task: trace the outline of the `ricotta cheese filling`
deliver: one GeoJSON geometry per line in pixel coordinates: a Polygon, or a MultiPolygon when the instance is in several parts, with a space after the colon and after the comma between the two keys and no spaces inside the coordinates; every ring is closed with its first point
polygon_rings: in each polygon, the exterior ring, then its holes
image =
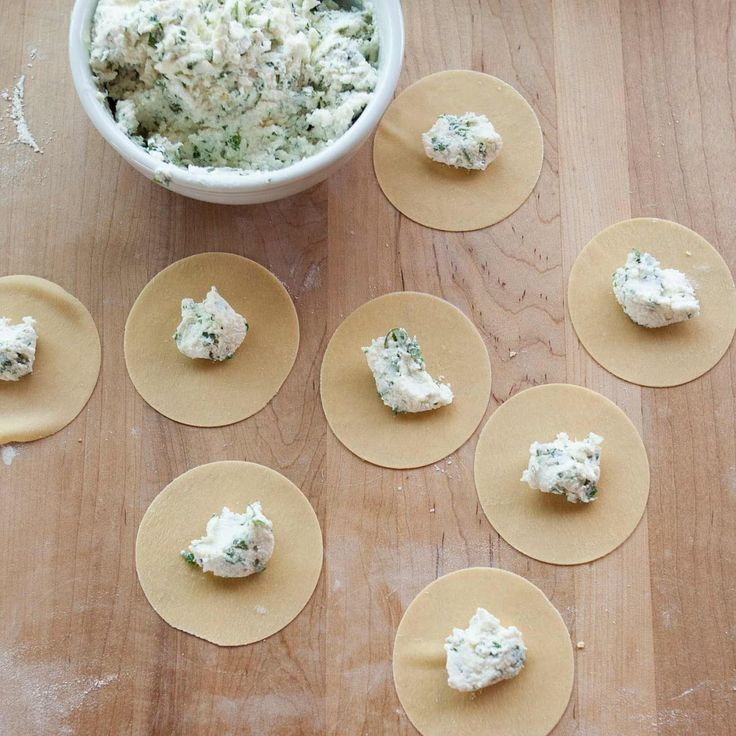
{"type": "Polygon", "coordinates": [[[450,385],[438,382],[425,370],[425,362],[419,345],[415,337],[411,339],[404,328],[393,328],[384,336],[375,338],[368,347],[362,348],[374,377],[378,393],[384,404],[389,407],[396,413],[413,413],[431,410],[448,405],[453,402],[453,395],[450,385]]]}
{"type": "Polygon", "coordinates": [[[476,691],[503,680],[510,679],[518,675],[524,666],[526,658],[526,650],[521,632],[514,626],[504,627],[497,618],[483,608],[478,608],[470,620],[467,629],[454,628],[452,634],[447,637],[444,647],[447,655],[446,667],[448,675],[448,685],[457,690],[467,692],[476,691]]]}
{"type": "Polygon", "coordinates": [[[35,358],[37,338],[35,327],[36,322],[31,316],[25,316],[17,325],[12,325],[10,319],[4,317],[0,319],[0,381],[16,381],[32,372],[35,358]]]}
{"type": "Polygon", "coordinates": [[[547,493],[566,496],[567,501],[574,503],[588,503],[595,500],[598,492],[597,484],[600,478],[600,448],[603,438],[591,432],[585,440],[570,440],[566,433],[559,433],[554,441],[547,443],[533,442],[529,449],[530,457],[527,470],[523,472],[521,479],[534,489],[547,493]]]}
{"type": "Polygon", "coordinates": [[[213,285],[203,301],[199,303],[190,298],[183,299],[181,305],[181,321],[174,336],[175,343],[182,354],[193,359],[207,359],[218,362],[231,359],[245,338],[249,327],[246,319],[232,309],[230,305],[217,291],[213,285]]]}
{"type": "Polygon", "coordinates": [[[91,28],[90,64],[103,97],[107,99],[118,125],[136,142],[162,161],[190,168],[224,167],[249,171],[276,170],[316,153],[345,133],[366,107],[377,84],[378,38],[369,1],[354,5],[330,0],[99,0],[91,28]]]}
{"type": "Polygon", "coordinates": [[[247,506],[245,513],[235,513],[225,506],[220,514],[213,515],[207,523],[205,536],[192,541],[187,550],[182,550],[181,555],[186,561],[201,568],[203,572],[211,572],[218,577],[245,577],[264,570],[273,553],[275,543],[272,522],[263,514],[260,502],[255,502],[247,506]]]}
{"type": "Polygon", "coordinates": [[[484,170],[500,153],[502,146],[502,139],[486,116],[468,112],[461,115],[441,114],[430,130],[422,134],[422,142],[426,154],[430,159],[449,166],[474,170],[484,170]]]}
{"type": "Polygon", "coordinates": [[[695,291],[691,283],[683,273],[674,269],[662,269],[658,260],[651,254],[633,250],[628,255],[625,266],[617,269],[613,276],[613,289],[616,299],[630,319],[639,325],[650,328],[656,328],[691,319],[699,315],[700,307],[695,291]]]}

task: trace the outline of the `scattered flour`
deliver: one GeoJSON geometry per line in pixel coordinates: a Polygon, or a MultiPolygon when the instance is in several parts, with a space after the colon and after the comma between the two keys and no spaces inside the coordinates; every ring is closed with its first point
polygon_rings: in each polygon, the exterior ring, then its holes
{"type": "Polygon", "coordinates": [[[710,694],[711,698],[720,696],[727,697],[726,692],[729,690],[733,691],[733,685],[732,681],[724,680],[725,681],[703,680],[670,699],[673,701],[679,700],[706,689],[710,694]]]}
{"type": "Polygon", "coordinates": [[[28,652],[17,649],[8,651],[0,651],[0,670],[3,674],[3,705],[0,709],[0,733],[30,736],[37,734],[57,734],[61,736],[74,736],[73,728],[65,722],[89,698],[118,679],[117,674],[110,674],[100,677],[81,677],[70,671],[68,664],[34,661],[28,657],[28,652]]]}
{"type": "Polygon", "coordinates": [[[736,466],[732,466],[728,472],[728,476],[726,481],[728,489],[733,493],[736,494],[736,466]]]}
{"type": "Polygon", "coordinates": [[[303,291],[310,291],[320,286],[321,282],[320,266],[316,263],[312,263],[308,270],[303,283],[303,291]]]}
{"type": "MultiPolygon", "coordinates": [[[[453,468],[451,467],[453,464],[453,460],[450,458],[438,462],[433,464],[434,470],[438,473],[445,475],[449,480],[453,480],[460,477],[460,471],[456,474],[452,473],[453,468]]],[[[437,380],[441,380],[439,377],[437,380]]]]}
{"type": "Polygon", "coordinates": [[[663,607],[660,611],[660,617],[662,625],[665,629],[670,630],[673,628],[675,623],[673,619],[677,619],[677,612],[669,607],[663,607]]]}
{"type": "Polygon", "coordinates": [[[260,615],[264,616],[268,614],[268,608],[265,607],[261,605],[256,605],[254,611],[259,615],[260,615]]]}
{"type": "Polygon", "coordinates": [[[0,450],[0,454],[2,458],[2,462],[7,466],[10,466],[17,455],[19,454],[15,447],[11,445],[5,445],[0,450]]]}
{"type": "Polygon", "coordinates": [[[30,131],[25,116],[24,106],[25,92],[25,75],[21,75],[16,82],[13,90],[10,113],[16,128],[16,142],[26,145],[33,149],[37,153],[43,153],[30,131]]]}

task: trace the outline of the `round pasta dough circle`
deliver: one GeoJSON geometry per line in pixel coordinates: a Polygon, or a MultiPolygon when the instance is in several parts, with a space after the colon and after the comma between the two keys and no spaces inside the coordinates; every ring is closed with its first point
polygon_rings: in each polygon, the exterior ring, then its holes
{"type": "Polygon", "coordinates": [[[336,437],[352,452],[364,460],[383,467],[403,469],[419,467],[441,460],[466,442],[482,420],[490,396],[491,372],[489,356],[482,338],[473,324],[460,310],[440,298],[417,292],[399,292],[384,295],[362,305],[346,318],[333,335],[326,349],[321,370],[321,399],[327,421],[336,437]],[[453,403],[435,410],[412,414],[393,414],[377,395],[375,382],[362,351],[377,336],[385,334],[393,327],[405,327],[412,336],[416,335],[427,363],[427,369],[434,378],[441,377],[451,384],[454,395],[453,403]]]}
{"type": "Polygon", "coordinates": [[[648,498],[650,478],[646,451],[637,430],[622,410],[607,398],[589,389],[568,384],[551,384],[526,389],[502,404],[491,416],[480,436],[475,454],[475,481],[480,503],[490,523],[504,540],[525,555],[544,562],[562,565],[580,564],[602,557],[621,545],[633,532],[643,515],[648,498]],[[600,492],[594,502],[573,504],[558,496],[534,490],[519,479],[528,465],[530,443],[552,441],[559,432],[567,432],[572,439],[583,439],[591,431],[602,436],[600,492]]]}
{"type": "Polygon", "coordinates": [[[299,489],[280,473],[261,465],[238,461],[223,461],[195,467],[172,481],[152,502],[141,521],[136,542],[136,568],[141,587],[154,610],[171,626],[222,646],[244,645],[264,639],[284,628],[305,608],[313,593],[322,569],[323,547],[320,525],[312,506],[299,489]],[[194,539],[202,536],[208,519],[225,506],[240,513],[253,501],[261,501],[265,515],[273,521],[276,544],[273,555],[264,571],[244,578],[219,578],[185,562],[179,554],[194,539]]]}
{"type": "Polygon", "coordinates": [[[381,189],[392,204],[407,217],[425,226],[446,231],[472,231],[492,225],[504,219],[523,204],[536,186],[542,167],[544,152],[542,131],[533,109],[513,87],[495,77],[475,71],[455,70],[436,73],[417,81],[394,100],[379,125],[374,141],[373,156],[375,172],[381,189]],[[466,112],[485,114],[503,139],[503,149],[485,171],[470,171],[455,168],[432,161],[424,152],[421,135],[430,129],[441,113],[462,114],[466,112]]]}
{"type": "Polygon", "coordinates": [[[86,405],[97,383],[101,362],[101,349],[99,335],[93,319],[84,305],[57,284],[35,276],[14,275],[0,278],[0,317],[8,317],[15,323],[27,315],[35,318],[38,340],[33,372],[16,382],[0,382],[0,443],[31,441],[52,435],[72,422],[86,405]]]}
{"type": "Polygon", "coordinates": [[[614,224],[595,236],[580,253],[571,270],[568,288],[568,304],[573,327],[586,350],[604,369],[627,381],[644,386],[661,387],[680,385],[701,376],[717,364],[730,346],[736,329],[736,290],[729,268],[715,249],[697,233],[674,222],[652,218],[638,218],[614,224]],[[611,282],[613,271],[625,264],[628,253],[634,248],[651,253],[659,260],[664,268],[674,268],[685,273],[694,284],[701,307],[700,315],[694,319],[660,328],[651,329],[637,325],[626,315],[614,296],[611,282]]]}
{"type": "Polygon", "coordinates": [[[573,650],[568,631],[559,613],[539,588],[517,574],[494,568],[471,568],[448,574],[434,581],[418,594],[406,611],[396,633],[393,656],[393,674],[398,697],[409,719],[423,736],[461,736],[491,732],[496,736],[546,736],[562,717],[571,695],[574,676],[573,650]],[[518,676],[472,693],[460,692],[448,687],[444,641],[454,627],[465,628],[478,607],[484,607],[499,619],[504,626],[515,625],[521,630],[527,650],[526,664],[518,676]]]}
{"type": "Polygon", "coordinates": [[[230,253],[203,253],[175,262],[156,275],[143,289],[131,309],[125,328],[125,357],[129,375],[138,392],[146,402],[163,415],[180,423],[202,427],[223,426],[243,420],[262,410],[276,394],[293,368],[299,345],[299,325],[296,311],[287,291],[273,274],[252,260],[230,253]],[[173,339],[180,317],[181,300],[187,296],[201,302],[213,284],[235,311],[245,316],[250,326],[246,338],[232,359],[217,363],[201,359],[190,359],[179,352],[173,339]]]}

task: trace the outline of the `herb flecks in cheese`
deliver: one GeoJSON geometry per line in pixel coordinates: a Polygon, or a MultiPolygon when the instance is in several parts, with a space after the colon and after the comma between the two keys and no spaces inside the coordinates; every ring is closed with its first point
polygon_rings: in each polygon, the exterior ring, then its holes
{"type": "Polygon", "coordinates": [[[368,347],[363,348],[369,367],[373,374],[378,393],[384,404],[389,407],[396,413],[413,413],[431,410],[448,405],[453,402],[453,395],[450,385],[438,382],[426,371],[424,358],[416,338],[410,338],[405,328],[393,328],[387,335],[375,338],[368,347]]]}
{"type": "Polygon", "coordinates": [[[213,515],[207,523],[205,536],[192,541],[187,550],[182,550],[181,555],[185,561],[219,577],[245,577],[264,570],[273,553],[275,543],[272,522],[264,516],[259,502],[248,505],[243,515],[230,510],[225,506],[221,513],[213,515]]]}
{"type": "Polygon", "coordinates": [[[452,167],[474,170],[484,170],[500,153],[502,146],[502,139],[486,116],[469,112],[460,115],[442,114],[437,119],[431,129],[422,135],[422,141],[426,155],[433,160],[452,167]]]}
{"type": "Polygon", "coordinates": [[[218,362],[231,359],[245,338],[249,328],[245,318],[233,310],[229,303],[218,293],[213,285],[203,302],[199,303],[190,298],[183,299],[181,305],[181,321],[174,336],[176,344],[181,353],[190,358],[197,359],[207,359],[218,362]]]}
{"type": "Polygon", "coordinates": [[[651,254],[633,250],[628,255],[625,266],[617,269],[613,276],[613,289],[616,299],[630,319],[639,325],[650,328],[656,328],[688,320],[699,315],[700,307],[695,291],[691,283],[683,273],[674,269],[662,269],[658,260],[651,254]]]}
{"type": "Polygon", "coordinates": [[[514,626],[504,627],[497,618],[483,608],[478,608],[470,620],[468,629],[454,628],[452,634],[447,638],[444,646],[447,656],[448,685],[457,690],[467,692],[476,691],[504,680],[510,679],[518,675],[524,666],[526,658],[526,650],[521,632],[514,626]]]}
{"type": "Polygon", "coordinates": [[[531,488],[556,495],[564,495],[570,503],[589,503],[596,499],[598,491],[597,484],[600,478],[600,455],[603,438],[591,432],[584,441],[570,440],[566,433],[559,433],[554,441],[547,443],[533,442],[529,449],[530,457],[527,470],[523,472],[521,480],[527,483],[531,488]]]}
{"type": "Polygon", "coordinates": [[[369,103],[377,82],[378,39],[369,2],[349,10],[333,0],[178,0],[100,0],[93,18],[90,63],[102,93],[108,100],[119,127],[161,161],[191,168],[223,167],[251,171],[280,169],[319,151],[345,133],[369,103]]]}
{"type": "Polygon", "coordinates": [[[16,381],[32,372],[35,358],[37,338],[35,327],[36,322],[32,317],[26,316],[17,325],[12,325],[10,319],[4,317],[0,319],[0,381],[16,381]]]}

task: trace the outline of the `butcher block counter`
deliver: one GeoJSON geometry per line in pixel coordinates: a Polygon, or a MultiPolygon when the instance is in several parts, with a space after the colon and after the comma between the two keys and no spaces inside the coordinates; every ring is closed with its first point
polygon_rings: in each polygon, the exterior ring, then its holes
{"type": "Polygon", "coordinates": [[[0,88],[10,90],[25,75],[24,118],[43,153],[17,142],[10,101],[0,98],[0,275],[33,274],[59,283],[89,307],[104,348],[100,380],[83,413],[65,429],[43,440],[5,448],[0,466],[0,621],[0,733],[12,736],[59,734],[416,734],[394,692],[391,661],[394,634],[404,611],[420,589],[444,573],[471,566],[493,566],[516,572],[539,586],[562,614],[575,646],[575,685],[555,736],[723,736],[736,733],[736,357],[733,347],[708,374],[679,388],[647,389],[617,379],[593,362],[575,336],[566,307],[565,285],[575,257],[592,236],[612,223],[639,215],[672,219],[699,232],[736,268],[736,123],[736,10],[728,2],[405,0],[406,56],[399,89],[436,70],[466,68],[487,72],[513,85],[531,103],[543,128],[546,159],[534,194],[513,215],[491,228],[469,233],[446,233],[421,227],[399,214],[383,196],[374,177],[370,144],[326,183],[293,198],[260,206],[226,207],[186,200],[147,180],[122,161],[90,125],[75,96],[66,59],[70,0],[18,0],[0,4],[0,88]],[[610,398],[629,415],[644,439],[652,472],[647,512],[631,537],[614,552],[592,563],[563,567],[532,561],[501,540],[478,506],[472,464],[478,434],[445,461],[412,471],[386,470],[361,461],[342,446],[328,429],[318,396],[321,358],[332,332],[351,311],[375,296],[398,290],[429,291],[462,309],[480,330],[490,354],[494,381],[487,416],[519,390],[542,383],[565,382],[587,386],[610,398]],[[316,592],[304,611],[280,633],[252,646],[222,648],[169,627],[150,607],[136,579],[135,542],[139,522],[152,500],[174,477],[203,462],[245,459],[273,467],[303,489],[319,517],[325,544],[324,568],[316,592]],[[141,288],[161,269],[184,256],[215,250],[245,255],[270,269],[286,285],[298,312],[302,339],[296,365],[276,398],[256,416],[232,426],[204,430],[171,422],[143,403],[127,376],[122,346],[126,317],[141,288]]]}

